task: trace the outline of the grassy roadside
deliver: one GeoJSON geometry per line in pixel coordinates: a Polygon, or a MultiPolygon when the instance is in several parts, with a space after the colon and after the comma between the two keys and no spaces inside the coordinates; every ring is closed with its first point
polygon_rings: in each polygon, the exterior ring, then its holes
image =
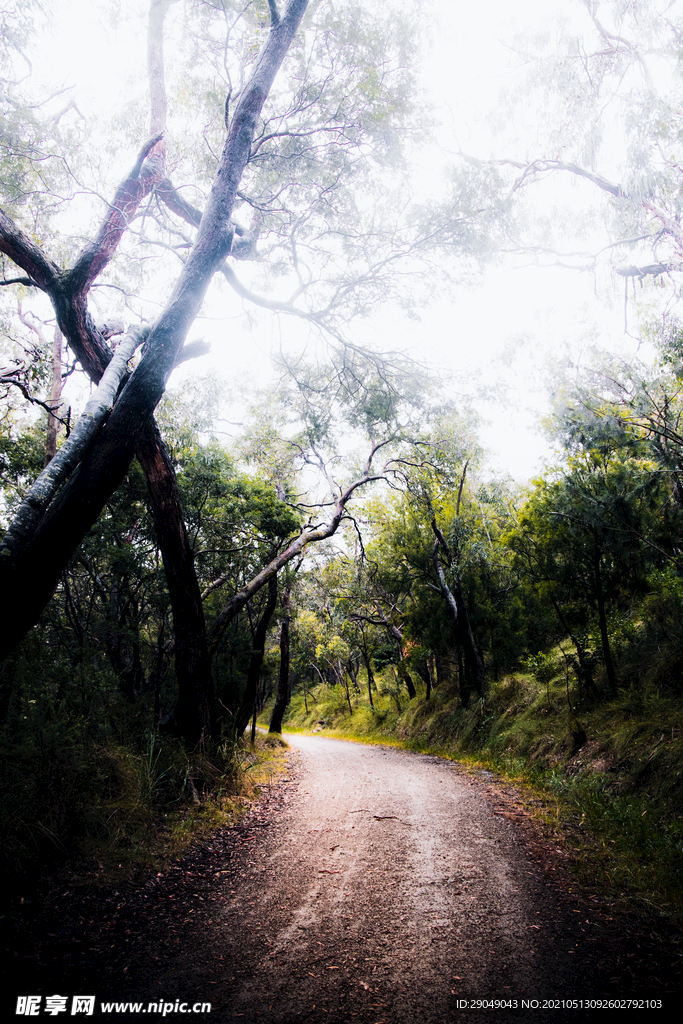
{"type": "Polygon", "coordinates": [[[179,741],[151,733],[138,750],[112,742],[61,750],[61,756],[42,757],[29,750],[2,763],[3,802],[0,808],[2,835],[2,862],[5,876],[14,882],[5,891],[28,890],[45,873],[68,871],[71,886],[85,887],[118,885],[143,879],[152,872],[163,871],[191,845],[222,826],[235,824],[246,812],[262,787],[272,784],[283,771],[287,752],[275,738],[258,735],[254,744],[226,745],[189,756],[179,741]]]}
{"type": "Polygon", "coordinates": [[[455,759],[472,771],[488,770],[517,787],[524,813],[533,817],[546,839],[562,845],[581,884],[622,907],[681,927],[683,912],[683,701],[657,692],[619,692],[613,699],[579,703],[567,694],[566,678],[551,670],[541,682],[531,674],[519,673],[492,684],[488,698],[463,710],[453,695],[436,690],[428,702],[421,696],[410,702],[381,678],[371,709],[366,693],[351,694],[351,713],[344,693],[322,686],[292,699],[285,729],[365,742],[389,744],[455,759]]]}

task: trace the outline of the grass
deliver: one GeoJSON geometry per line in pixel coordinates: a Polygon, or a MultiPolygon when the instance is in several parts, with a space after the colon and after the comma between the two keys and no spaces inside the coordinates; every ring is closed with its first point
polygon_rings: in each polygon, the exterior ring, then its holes
{"type": "Polygon", "coordinates": [[[73,883],[87,886],[135,880],[163,869],[191,843],[240,818],[262,786],[271,784],[283,770],[286,751],[268,737],[257,736],[255,744],[226,744],[189,756],[179,741],[150,733],[138,749],[112,741],[43,750],[40,744],[6,749],[0,765],[4,797],[0,811],[3,871],[22,890],[43,872],[69,868],[73,883]]]}
{"type": "Polygon", "coordinates": [[[545,665],[542,683],[530,672],[516,673],[492,684],[487,698],[463,710],[453,693],[436,689],[429,703],[421,696],[410,702],[401,694],[402,712],[381,676],[373,710],[363,692],[355,695],[352,715],[339,693],[321,685],[308,694],[308,711],[301,695],[293,697],[285,729],[311,732],[363,742],[388,744],[458,760],[469,770],[487,769],[516,784],[526,807],[546,834],[562,844],[581,883],[628,907],[679,924],[683,919],[683,700],[654,690],[624,690],[608,700],[590,701],[568,690],[561,652],[555,652],[555,673],[545,665]]]}

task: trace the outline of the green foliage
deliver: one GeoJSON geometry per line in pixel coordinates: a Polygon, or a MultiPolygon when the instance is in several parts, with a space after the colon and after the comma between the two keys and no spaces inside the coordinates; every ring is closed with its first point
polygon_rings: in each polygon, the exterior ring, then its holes
{"type": "Polygon", "coordinates": [[[0,431],[0,476],[3,486],[3,497],[9,508],[20,498],[43,468],[45,456],[45,438],[44,425],[36,425],[23,430],[7,429],[0,431]]]}
{"type": "Polygon", "coordinates": [[[530,655],[524,659],[524,666],[526,670],[537,678],[542,683],[548,683],[557,673],[557,665],[554,657],[539,651],[536,655],[530,655]]]}
{"type": "Polygon", "coordinates": [[[1,862],[5,876],[26,886],[33,879],[64,864],[89,876],[123,878],[126,873],[143,872],[178,847],[173,830],[194,811],[197,793],[205,810],[212,805],[222,821],[244,787],[238,752],[224,743],[201,751],[187,752],[179,740],[150,731],[152,694],[132,705],[123,696],[115,674],[105,666],[97,670],[83,661],[74,669],[67,658],[53,650],[48,661],[36,636],[19,651],[12,666],[4,665],[3,684],[11,670],[13,686],[0,739],[0,781],[3,793],[0,821],[3,836],[1,862]]]}

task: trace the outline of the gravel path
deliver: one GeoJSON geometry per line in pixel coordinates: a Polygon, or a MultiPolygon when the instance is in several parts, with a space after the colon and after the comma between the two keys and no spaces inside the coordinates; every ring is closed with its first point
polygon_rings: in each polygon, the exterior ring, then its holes
{"type": "MultiPolygon", "coordinates": [[[[107,936],[102,946],[93,937],[90,954],[72,962],[64,977],[101,978],[98,993],[112,999],[210,1001],[213,1011],[200,1019],[251,1024],[335,1021],[342,1024],[439,1024],[476,1021],[608,1020],[605,1011],[566,1008],[561,1001],[609,997],[662,998],[664,986],[655,969],[642,978],[622,927],[562,879],[561,856],[517,823],[513,790],[483,772],[473,778],[452,762],[399,750],[304,736],[287,736],[293,750],[288,777],[254,811],[250,824],[217,836],[189,862],[150,884],[120,910],[113,924],[91,922],[93,936],[107,936]],[[495,1001],[478,1009],[473,1000],[495,1001]]],[[[120,1020],[150,1020],[149,1016],[129,1013],[120,1020]]]]}

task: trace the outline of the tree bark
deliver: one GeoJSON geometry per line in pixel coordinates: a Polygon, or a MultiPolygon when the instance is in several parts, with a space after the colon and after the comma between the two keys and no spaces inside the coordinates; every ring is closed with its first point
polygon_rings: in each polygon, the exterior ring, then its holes
{"type": "Polygon", "coordinates": [[[264,655],[267,631],[277,604],[277,577],[273,575],[268,584],[268,598],[254,633],[252,652],[249,665],[245,690],[236,716],[234,730],[236,736],[242,736],[255,707],[264,655]]]}
{"type": "Polygon", "coordinates": [[[194,566],[194,558],[188,539],[173,465],[155,422],[150,419],[136,451],[145,474],[153,512],[158,544],[161,551],[171,604],[175,644],[175,660],[178,691],[178,701],[173,716],[175,724],[188,744],[194,745],[210,737],[213,699],[209,658],[201,593],[194,566]]]}
{"type": "Polygon", "coordinates": [[[417,669],[418,673],[425,684],[425,700],[430,701],[432,687],[429,666],[426,658],[423,663],[418,664],[417,669]]]}
{"type": "Polygon", "coordinates": [[[46,435],[46,447],[44,467],[45,469],[57,453],[57,438],[59,426],[58,412],[61,398],[62,384],[62,340],[63,336],[59,326],[55,326],[53,338],[52,355],[52,376],[49,405],[52,411],[48,416],[48,421],[46,435]]]}
{"type": "Polygon", "coordinates": [[[10,559],[33,534],[59,487],[83,458],[93,443],[113,405],[118,387],[126,371],[127,363],[143,340],[144,333],[137,329],[132,329],[119,347],[103,373],[97,388],[87,403],[69,438],[30,487],[0,544],[0,559],[10,559]]]}
{"type": "Polygon", "coordinates": [[[269,727],[269,732],[281,734],[283,718],[291,697],[289,674],[290,660],[290,636],[289,632],[290,616],[290,601],[291,587],[287,585],[282,596],[282,604],[284,613],[281,630],[280,643],[280,663],[277,695],[269,727]]]}

